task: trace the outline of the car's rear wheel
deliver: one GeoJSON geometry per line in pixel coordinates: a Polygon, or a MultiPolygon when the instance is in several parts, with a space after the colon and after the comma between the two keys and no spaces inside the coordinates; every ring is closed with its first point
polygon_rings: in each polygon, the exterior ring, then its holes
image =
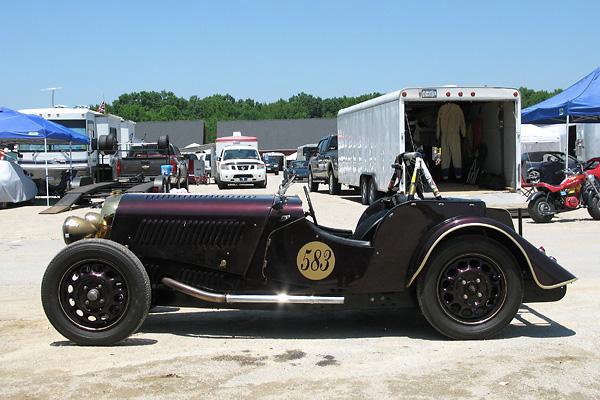
{"type": "Polygon", "coordinates": [[[539,197],[528,204],[528,212],[530,216],[535,222],[540,223],[547,223],[551,221],[554,215],[553,212],[553,207],[545,197],[539,197]]]}
{"type": "Polygon", "coordinates": [[[110,345],[125,339],[141,326],[149,310],[151,299],[151,289],[148,275],[139,259],[127,248],[117,243],[102,239],[86,239],[72,244],[60,251],[50,263],[43,277],[41,291],[43,308],[50,322],[56,330],[68,339],[80,345],[110,345]]]}
{"type": "Polygon", "coordinates": [[[312,192],[317,192],[318,190],[319,183],[315,181],[314,182],[312,170],[309,170],[308,182],[309,190],[312,192]]]}
{"type": "Polygon", "coordinates": [[[490,239],[478,236],[470,235],[448,240],[436,250],[417,281],[417,298],[421,311],[430,324],[443,335],[456,339],[482,339],[496,335],[509,324],[516,314],[523,298],[523,282],[520,269],[514,256],[500,244],[490,239]]]}
{"type": "Polygon", "coordinates": [[[598,196],[594,196],[590,203],[588,207],[588,211],[591,217],[596,220],[600,220],[600,197],[598,196]]]}
{"type": "Polygon", "coordinates": [[[328,178],[329,182],[329,186],[328,191],[330,195],[337,195],[339,194],[341,190],[341,186],[338,180],[334,175],[333,171],[329,170],[328,178]]]}
{"type": "Polygon", "coordinates": [[[370,184],[369,186],[370,177],[366,176],[362,176],[364,177],[361,177],[360,187],[361,199],[361,204],[366,205],[370,204],[369,203],[369,193],[368,193],[370,184]]]}

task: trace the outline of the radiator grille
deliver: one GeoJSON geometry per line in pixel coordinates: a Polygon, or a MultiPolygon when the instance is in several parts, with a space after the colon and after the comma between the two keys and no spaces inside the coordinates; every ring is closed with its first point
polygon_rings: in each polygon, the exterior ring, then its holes
{"type": "Polygon", "coordinates": [[[235,247],[238,243],[241,237],[245,223],[240,221],[232,220],[201,220],[179,219],[143,219],[140,224],[132,240],[132,245],[175,245],[179,246],[184,245],[221,248],[235,247]]]}

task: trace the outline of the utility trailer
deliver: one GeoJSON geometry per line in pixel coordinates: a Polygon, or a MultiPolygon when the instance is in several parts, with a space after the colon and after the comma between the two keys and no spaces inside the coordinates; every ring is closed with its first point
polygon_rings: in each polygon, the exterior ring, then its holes
{"type": "MultiPolygon", "coordinates": [[[[339,183],[360,189],[363,204],[369,204],[376,200],[381,193],[387,191],[391,176],[390,166],[398,154],[423,147],[433,175],[439,174],[432,162],[434,148],[441,147],[436,135],[437,114],[441,106],[447,103],[455,103],[462,109],[467,129],[476,120],[480,121],[481,140],[487,149],[487,155],[480,168],[488,173],[502,178],[505,188],[515,191],[520,188],[520,122],[521,104],[518,90],[510,88],[486,87],[443,87],[406,88],[339,110],[337,119],[338,143],[339,183]]],[[[406,178],[400,181],[400,191],[406,191],[406,178]]],[[[462,166],[465,177],[471,167],[470,163],[462,166]]]]}

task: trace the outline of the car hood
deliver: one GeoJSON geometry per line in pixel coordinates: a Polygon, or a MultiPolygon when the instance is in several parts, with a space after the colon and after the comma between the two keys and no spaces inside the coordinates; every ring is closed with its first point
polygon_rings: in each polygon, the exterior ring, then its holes
{"type": "Polygon", "coordinates": [[[221,164],[226,165],[245,164],[257,164],[261,163],[261,162],[255,159],[234,159],[230,160],[227,160],[221,161],[221,164]]]}

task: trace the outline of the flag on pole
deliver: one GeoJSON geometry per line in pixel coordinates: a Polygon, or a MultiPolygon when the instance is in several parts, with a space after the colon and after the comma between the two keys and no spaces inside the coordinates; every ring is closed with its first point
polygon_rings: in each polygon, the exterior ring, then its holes
{"type": "Polygon", "coordinates": [[[104,113],[105,113],[105,103],[104,101],[98,106],[97,111],[97,112],[104,113]]]}

